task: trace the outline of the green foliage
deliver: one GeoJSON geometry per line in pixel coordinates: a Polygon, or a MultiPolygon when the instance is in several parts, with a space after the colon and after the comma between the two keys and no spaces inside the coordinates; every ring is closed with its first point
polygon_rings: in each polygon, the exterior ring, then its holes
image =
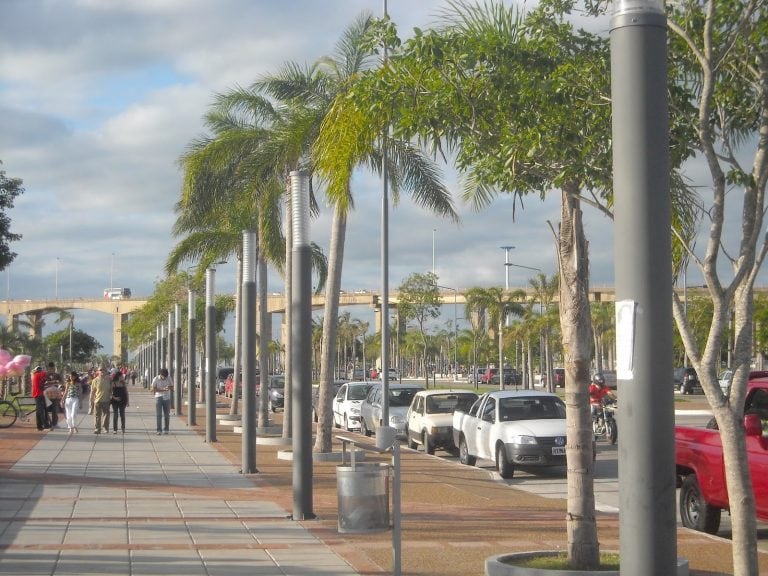
{"type": "Polygon", "coordinates": [[[58,352],[63,351],[62,355],[65,361],[71,360],[74,364],[84,364],[93,359],[98,351],[104,347],[97,340],[87,333],[76,328],[72,330],[70,339],[70,330],[67,328],[50,334],[45,337],[43,343],[47,350],[51,351],[52,357],[58,357],[58,352]]]}
{"type": "Polygon", "coordinates": [[[10,232],[10,227],[11,221],[6,211],[13,208],[15,198],[24,192],[23,183],[23,179],[6,177],[6,171],[0,170],[0,270],[4,270],[15,258],[17,254],[11,251],[9,243],[21,240],[21,235],[10,232]]]}

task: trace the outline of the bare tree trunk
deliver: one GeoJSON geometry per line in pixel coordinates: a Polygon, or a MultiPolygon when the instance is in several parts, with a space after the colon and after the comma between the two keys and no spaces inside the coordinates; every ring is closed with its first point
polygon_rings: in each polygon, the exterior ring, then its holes
{"type": "Polygon", "coordinates": [[[332,423],[331,404],[332,382],[335,370],[336,339],[338,316],[338,306],[340,291],[347,217],[336,208],[333,215],[328,267],[328,282],[326,286],[326,294],[323,323],[323,330],[321,350],[321,366],[318,403],[318,426],[314,448],[314,452],[327,453],[332,451],[332,423]]]}
{"type": "Polygon", "coordinates": [[[588,247],[584,232],[577,186],[569,182],[561,193],[561,220],[558,238],[558,256],[560,276],[560,318],[564,356],[567,433],[566,455],[567,459],[567,516],[568,558],[573,569],[595,569],[599,564],[599,548],[595,516],[593,457],[593,442],[588,393],[592,335],[590,308],[588,296],[589,290],[588,247]]]}

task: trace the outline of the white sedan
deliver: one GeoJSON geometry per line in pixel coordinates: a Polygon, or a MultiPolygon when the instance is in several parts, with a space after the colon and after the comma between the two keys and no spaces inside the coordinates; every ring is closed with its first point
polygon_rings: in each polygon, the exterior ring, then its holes
{"type": "Polygon", "coordinates": [[[337,427],[343,427],[346,431],[357,430],[361,429],[360,405],[367,395],[370,382],[359,381],[357,382],[349,382],[342,384],[332,402],[333,423],[337,427]]]}

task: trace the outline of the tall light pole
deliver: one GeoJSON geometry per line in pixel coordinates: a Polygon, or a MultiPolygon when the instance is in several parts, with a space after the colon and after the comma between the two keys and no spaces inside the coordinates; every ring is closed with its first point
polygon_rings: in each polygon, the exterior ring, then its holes
{"type": "Polygon", "coordinates": [[[445,286],[436,285],[437,288],[445,289],[453,291],[454,295],[454,381],[456,381],[457,376],[458,372],[457,355],[457,340],[458,336],[457,319],[457,297],[458,289],[445,286]]]}
{"type": "Polygon", "coordinates": [[[667,60],[667,22],[663,0],[616,0],[610,25],[614,213],[616,229],[623,231],[615,239],[615,266],[617,377],[620,397],[619,420],[623,426],[619,462],[620,532],[630,537],[620,539],[621,575],[675,574],[677,566],[675,514],[675,482],[674,427],[674,392],[668,381],[673,368],[672,351],[671,251],[669,181],[669,136],[667,60]]]}
{"type": "Polygon", "coordinates": [[[432,274],[436,276],[435,254],[435,239],[436,229],[432,229],[432,274]]]}
{"type": "Polygon", "coordinates": [[[58,272],[60,259],[61,258],[57,257],[55,263],[55,299],[58,299],[58,272]]]}
{"type": "Polygon", "coordinates": [[[500,246],[501,249],[505,250],[505,289],[509,291],[509,252],[515,248],[515,246],[500,246]]]}

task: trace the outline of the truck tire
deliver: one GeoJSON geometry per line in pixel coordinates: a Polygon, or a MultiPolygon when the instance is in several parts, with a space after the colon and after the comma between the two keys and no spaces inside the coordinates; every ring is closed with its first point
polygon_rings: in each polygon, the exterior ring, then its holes
{"type": "Polygon", "coordinates": [[[511,479],[514,475],[514,467],[507,457],[505,448],[503,444],[499,443],[496,448],[496,459],[497,469],[500,476],[505,479],[511,479]]]}
{"type": "Polygon", "coordinates": [[[721,515],[721,509],[716,507],[711,506],[703,499],[699,485],[695,474],[689,474],[684,479],[680,490],[679,503],[682,524],[686,527],[711,534],[717,534],[720,525],[721,515]]]}
{"type": "Polygon", "coordinates": [[[476,458],[469,454],[467,445],[465,437],[462,435],[459,442],[459,459],[462,464],[470,466],[474,466],[476,462],[476,458]]]}

